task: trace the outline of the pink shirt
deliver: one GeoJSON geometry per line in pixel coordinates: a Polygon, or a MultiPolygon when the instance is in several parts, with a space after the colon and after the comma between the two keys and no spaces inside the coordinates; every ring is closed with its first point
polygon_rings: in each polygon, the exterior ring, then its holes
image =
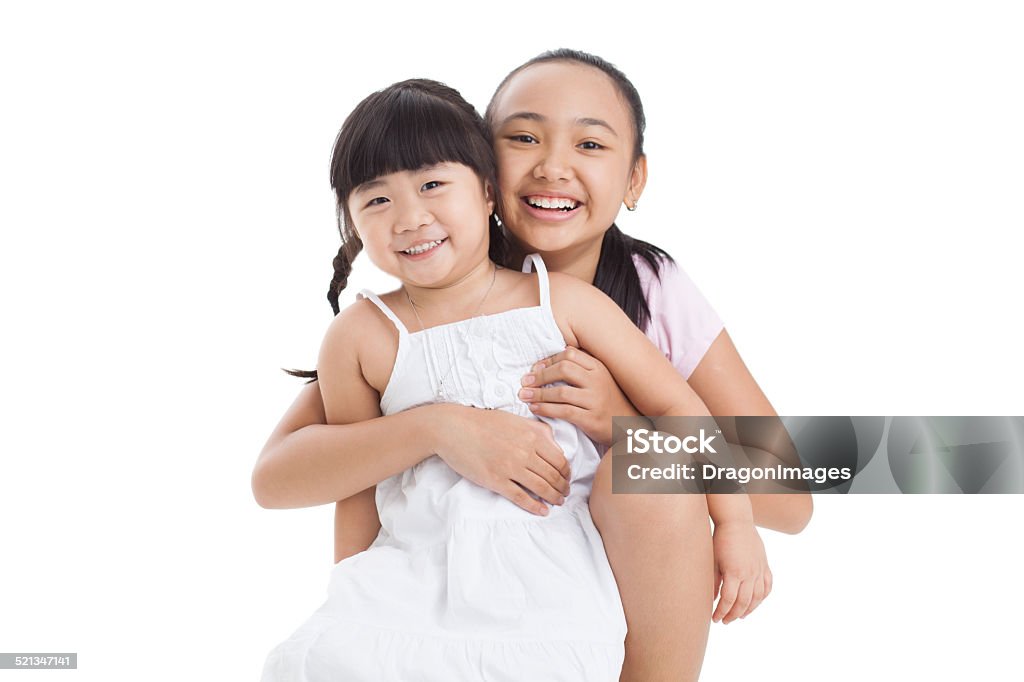
{"type": "Polygon", "coordinates": [[[662,261],[660,272],[660,280],[642,257],[634,255],[634,261],[651,314],[645,333],[673,364],[684,378],[688,378],[724,327],[722,321],[689,277],[674,262],[662,261]]]}

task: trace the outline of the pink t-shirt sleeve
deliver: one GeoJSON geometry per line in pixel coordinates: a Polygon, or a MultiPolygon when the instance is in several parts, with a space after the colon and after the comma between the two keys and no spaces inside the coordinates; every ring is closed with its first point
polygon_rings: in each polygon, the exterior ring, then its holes
{"type": "Polygon", "coordinates": [[[688,379],[724,326],[720,318],[687,274],[674,263],[666,260],[661,261],[660,280],[642,257],[634,255],[634,260],[651,314],[645,333],[673,364],[684,378],[688,379]]]}

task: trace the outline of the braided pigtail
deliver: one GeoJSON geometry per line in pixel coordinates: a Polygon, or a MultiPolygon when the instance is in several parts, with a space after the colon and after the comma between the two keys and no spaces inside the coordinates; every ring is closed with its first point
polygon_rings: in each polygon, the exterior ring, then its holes
{"type": "Polygon", "coordinates": [[[353,260],[362,249],[362,244],[358,237],[353,237],[343,243],[333,261],[334,274],[331,281],[327,296],[335,315],[339,314],[340,310],[339,302],[339,295],[348,286],[348,278],[351,273],[353,260]]]}
{"type": "MultiPolygon", "coordinates": [[[[347,287],[349,275],[351,274],[353,260],[362,249],[362,242],[346,225],[339,211],[339,229],[343,237],[343,242],[337,254],[333,260],[334,273],[326,296],[336,316],[340,312],[339,299],[340,293],[347,287]]],[[[309,379],[311,383],[319,378],[316,370],[294,370],[283,370],[293,376],[309,379]]]]}

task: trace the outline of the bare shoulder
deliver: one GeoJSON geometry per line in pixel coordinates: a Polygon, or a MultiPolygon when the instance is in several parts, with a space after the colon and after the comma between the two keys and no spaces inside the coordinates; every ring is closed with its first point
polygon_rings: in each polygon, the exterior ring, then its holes
{"type": "Polygon", "coordinates": [[[593,322],[600,324],[618,312],[618,307],[601,291],[589,283],[567,274],[555,272],[549,273],[552,313],[556,322],[563,333],[567,345],[581,347],[580,333],[583,323],[593,322]]]}
{"type": "Polygon", "coordinates": [[[386,384],[397,353],[398,335],[396,327],[374,303],[367,299],[361,299],[341,311],[329,325],[321,347],[319,365],[323,380],[329,381],[332,376],[353,377],[360,376],[370,386],[379,391],[386,384]]]}
{"type": "Polygon", "coordinates": [[[370,300],[360,299],[344,309],[332,319],[325,334],[324,345],[357,341],[365,336],[380,332],[388,322],[386,318],[370,300]]]}
{"type": "Polygon", "coordinates": [[[573,276],[552,271],[549,275],[552,306],[556,312],[588,314],[609,306],[618,308],[603,292],[591,284],[573,276]]]}
{"type": "Polygon", "coordinates": [[[591,300],[596,297],[602,297],[603,293],[591,284],[571,275],[559,272],[549,272],[549,278],[551,295],[553,301],[557,298],[571,300],[591,300]]]}

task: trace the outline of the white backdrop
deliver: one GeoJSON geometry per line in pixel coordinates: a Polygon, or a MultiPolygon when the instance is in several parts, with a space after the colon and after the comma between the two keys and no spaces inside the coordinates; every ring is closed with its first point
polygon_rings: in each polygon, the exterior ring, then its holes
{"type": "MultiPolygon", "coordinates": [[[[650,181],[637,213],[620,215],[622,228],[669,249],[716,307],[750,368],[782,415],[1022,415],[1023,339],[1017,300],[1024,289],[1018,233],[1024,225],[1024,53],[1022,12],[1013,2],[683,3],[671,15],[642,3],[517,3],[508,5],[179,3],[156,9],[139,3],[25,3],[5,6],[0,24],[0,135],[3,409],[0,474],[0,652],[79,652],[78,672],[0,672],[0,678],[256,680],[265,654],[322,603],[332,562],[332,508],[268,512],[253,502],[248,478],[263,441],[300,387],[278,367],[311,367],[331,312],[324,296],[337,243],[327,168],[335,132],[350,108],[370,91],[411,76],[433,77],[455,86],[481,109],[505,72],[545,49],[564,46],[595,52],[620,66],[635,82],[647,106],[650,181]]],[[[901,679],[915,672],[932,679],[1007,679],[1019,675],[1017,616],[1024,598],[1014,585],[1024,566],[1017,527],[1024,497],[818,497],[813,525],[796,537],[764,532],[777,589],[745,622],[713,627],[703,679],[901,679]]],[[[351,288],[388,286],[361,262],[351,288]]]]}

